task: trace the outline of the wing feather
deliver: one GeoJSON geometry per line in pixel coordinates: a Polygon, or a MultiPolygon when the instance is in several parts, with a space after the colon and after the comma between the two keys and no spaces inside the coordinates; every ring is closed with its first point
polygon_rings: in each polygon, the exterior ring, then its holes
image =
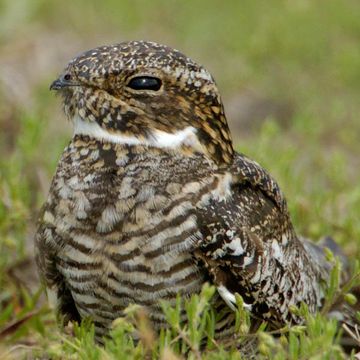
{"type": "MultiPolygon", "coordinates": [[[[320,306],[323,295],[322,280],[326,278],[327,269],[321,264],[314,264],[313,258],[297,237],[291,222],[284,197],[278,185],[267,172],[256,163],[239,154],[231,168],[232,180],[232,196],[224,200],[212,199],[205,208],[199,209],[199,221],[203,239],[194,255],[206,266],[214,281],[221,289],[225,289],[230,293],[239,293],[247,304],[252,305],[252,312],[257,316],[277,323],[298,322],[298,318],[289,311],[289,306],[306,302],[311,312],[320,306]]],[[[227,302],[232,297],[225,291],[220,291],[220,295],[225,294],[227,302]]]]}

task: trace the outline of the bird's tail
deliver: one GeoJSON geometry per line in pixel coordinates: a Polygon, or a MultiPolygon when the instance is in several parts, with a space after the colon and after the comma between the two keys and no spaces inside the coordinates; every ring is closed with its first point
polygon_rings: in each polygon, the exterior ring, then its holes
{"type": "MultiPolygon", "coordinates": [[[[301,239],[304,246],[309,254],[311,254],[314,260],[321,267],[329,272],[330,272],[333,266],[331,262],[327,259],[326,254],[326,249],[330,250],[332,254],[340,260],[344,274],[345,276],[349,271],[349,261],[347,257],[343,252],[340,247],[330,236],[323,237],[318,243],[314,243],[314,242],[303,237],[301,239]]],[[[342,280],[346,282],[346,277],[342,280]]]]}
{"type": "MultiPolygon", "coordinates": [[[[328,314],[329,317],[337,319],[342,328],[343,334],[341,340],[341,344],[349,353],[353,348],[360,349],[360,321],[357,314],[360,312],[360,286],[356,286],[348,290],[351,292],[353,301],[350,303],[346,301],[346,295],[344,294],[336,299],[329,309],[328,314]]],[[[308,253],[312,256],[313,260],[318,266],[320,273],[324,274],[325,280],[329,279],[330,273],[334,266],[334,262],[330,261],[326,255],[326,249],[330,250],[333,255],[339,259],[341,266],[340,289],[347,284],[351,278],[352,274],[351,265],[349,259],[343,252],[337,243],[331,237],[327,236],[322,239],[317,243],[312,242],[305,238],[301,238],[303,244],[308,253]]]]}

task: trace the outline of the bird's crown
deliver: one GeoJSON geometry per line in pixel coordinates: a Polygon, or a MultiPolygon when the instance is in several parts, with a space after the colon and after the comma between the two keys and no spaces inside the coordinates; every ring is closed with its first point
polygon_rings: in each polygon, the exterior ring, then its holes
{"type": "Polygon", "coordinates": [[[61,76],[53,82],[50,88],[62,92],[65,112],[73,121],[76,134],[89,135],[102,140],[130,144],[140,144],[161,147],[169,147],[201,152],[218,163],[230,163],[233,156],[232,142],[219,93],[215,83],[208,71],[178,51],[163,45],[144,41],[132,41],[109,46],[103,46],[87,51],[70,61],[61,76]]]}

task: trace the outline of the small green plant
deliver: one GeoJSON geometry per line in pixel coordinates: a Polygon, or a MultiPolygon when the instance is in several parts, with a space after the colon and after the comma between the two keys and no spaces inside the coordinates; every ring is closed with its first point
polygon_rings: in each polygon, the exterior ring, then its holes
{"type": "MultiPolygon", "coordinates": [[[[338,324],[336,320],[332,319],[321,313],[310,314],[305,304],[291,310],[304,319],[304,324],[280,329],[273,331],[266,331],[266,323],[261,324],[255,332],[251,332],[251,318],[249,313],[243,306],[243,299],[236,294],[237,307],[235,311],[235,336],[229,341],[222,343],[214,340],[214,331],[216,323],[216,315],[211,305],[211,300],[216,292],[215,287],[205,284],[200,294],[184,300],[179,295],[174,306],[167,302],[161,303],[167,324],[157,335],[152,328],[145,309],[136,305],[131,305],[125,312],[124,317],[114,320],[112,329],[108,338],[104,338],[103,346],[94,341],[94,327],[88,319],[84,320],[81,324],[69,324],[64,334],[57,333],[58,340],[54,342],[55,336],[49,344],[49,335],[41,329],[37,329],[43,336],[43,351],[53,359],[89,359],[93,360],[138,359],[205,359],[209,360],[244,359],[252,356],[258,359],[267,359],[282,360],[289,359],[300,360],[343,359],[347,358],[342,348],[339,344],[340,340],[338,324]],[[185,311],[186,319],[181,316],[185,311]]],[[[327,295],[327,302],[333,300],[329,297],[338,292],[330,290],[327,295]]],[[[338,270],[333,270],[334,275],[338,270]]]]}

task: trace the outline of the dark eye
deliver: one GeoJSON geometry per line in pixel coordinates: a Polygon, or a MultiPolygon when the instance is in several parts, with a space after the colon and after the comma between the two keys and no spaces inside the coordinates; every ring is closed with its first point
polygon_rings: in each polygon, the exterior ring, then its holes
{"type": "Polygon", "coordinates": [[[65,81],[70,81],[71,79],[71,75],[67,73],[68,74],[65,74],[63,78],[64,78],[65,81]]]}
{"type": "Polygon", "coordinates": [[[127,86],[135,90],[151,90],[155,91],[159,90],[162,84],[160,79],[156,78],[157,77],[143,76],[139,76],[141,77],[136,77],[130,80],[130,81],[127,86]]]}

